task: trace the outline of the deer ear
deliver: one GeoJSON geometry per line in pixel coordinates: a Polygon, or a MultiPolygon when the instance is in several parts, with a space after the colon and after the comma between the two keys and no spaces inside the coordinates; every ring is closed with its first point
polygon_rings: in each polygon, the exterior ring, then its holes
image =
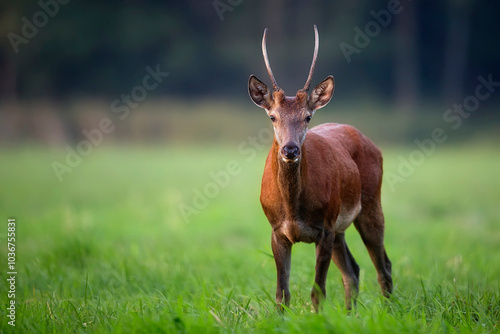
{"type": "Polygon", "coordinates": [[[272,96],[271,92],[266,85],[262,82],[255,76],[251,75],[249,79],[248,90],[249,88],[249,94],[253,102],[258,106],[265,109],[270,110],[272,103],[272,96]]]}
{"type": "Polygon", "coordinates": [[[308,102],[309,106],[312,110],[316,110],[321,108],[328,104],[332,97],[334,91],[335,85],[333,76],[330,75],[324,80],[315,87],[312,92],[310,98],[308,102]]]}

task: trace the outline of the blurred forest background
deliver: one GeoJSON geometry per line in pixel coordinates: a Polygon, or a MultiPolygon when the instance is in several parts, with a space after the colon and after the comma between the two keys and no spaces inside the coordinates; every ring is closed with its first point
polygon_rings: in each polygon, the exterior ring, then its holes
{"type": "MultiPolygon", "coordinates": [[[[350,122],[383,142],[409,142],[442,121],[443,113],[455,103],[462,103],[466,96],[473,95],[480,75],[486,78],[491,74],[494,81],[500,81],[499,2],[492,0],[395,1],[391,0],[341,2],[337,1],[233,0],[177,1],[137,0],[119,1],[17,0],[0,3],[0,143],[4,145],[29,142],[55,146],[83,139],[82,130],[98,126],[99,120],[106,115],[116,120],[117,130],[110,134],[108,141],[180,142],[235,139],[245,133],[253,133],[267,124],[265,118],[247,97],[247,79],[252,72],[262,80],[269,82],[262,58],[260,44],[264,28],[269,27],[268,48],[271,63],[279,84],[290,95],[303,86],[312,57],[314,38],[312,26],[318,24],[320,36],[320,50],[313,86],[331,73],[337,79],[334,101],[323,114],[324,120],[350,122]],[[142,83],[148,67],[170,73],[156,88],[147,92],[147,98],[134,106],[126,122],[120,122],[111,107],[112,103],[142,83]],[[364,31],[366,24],[376,19],[374,15],[392,5],[400,7],[400,13],[391,15],[388,24],[377,33],[348,62],[340,46],[345,43],[355,46],[356,27],[364,31]]],[[[468,139],[472,135],[498,138],[500,94],[492,94],[468,120],[454,140],[468,139]]]]}

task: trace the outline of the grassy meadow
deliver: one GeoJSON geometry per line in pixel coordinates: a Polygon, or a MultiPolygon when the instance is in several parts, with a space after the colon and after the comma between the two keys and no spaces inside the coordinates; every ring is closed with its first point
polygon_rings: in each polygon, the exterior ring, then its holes
{"type": "MultiPolygon", "coordinates": [[[[0,277],[5,283],[7,267],[6,243],[7,217],[17,219],[16,244],[17,285],[16,290],[16,331],[22,333],[179,333],[282,332],[411,333],[434,332],[488,333],[499,332],[500,322],[500,180],[498,173],[500,154],[497,148],[480,146],[441,146],[404,182],[391,189],[384,184],[383,203],[386,220],[386,247],[393,264],[394,296],[386,301],[381,295],[372,263],[354,227],[347,231],[347,242],[361,269],[360,293],[357,310],[349,317],[344,309],[341,276],[332,263],[327,284],[327,298],[321,314],[311,313],[310,292],[314,277],[314,245],[296,244],[293,248],[291,282],[291,308],[283,315],[278,314],[274,307],[275,267],[270,245],[271,229],[259,204],[260,179],[268,146],[254,150],[256,155],[241,155],[236,142],[218,146],[200,145],[99,147],[59,183],[51,167],[52,160],[64,160],[64,152],[29,147],[1,150],[0,195],[1,228],[0,277]],[[233,159],[238,165],[238,172],[198,209],[183,217],[179,209],[183,204],[193,207],[196,193],[213,181],[210,173],[223,171],[233,159]]],[[[397,171],[399,155],[408,156],[412,148],[383,148],[386,171],[397,171]]],[[[8,304],[6,284],[0,284],[0,332],[11,332],[4,306],[8,304]]]]}

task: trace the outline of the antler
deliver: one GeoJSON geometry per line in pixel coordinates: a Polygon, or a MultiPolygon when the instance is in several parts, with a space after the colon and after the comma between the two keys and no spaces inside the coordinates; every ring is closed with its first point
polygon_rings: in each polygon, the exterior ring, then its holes
{"type": "Polygon", "coordinates": [[[316,24],[315,26],[314,24],[315,40],[315,46],[312,63],[310,69],[308,78],[303,89],[306,93],[309,90],[310,84],[314,71],[317,59],[319,47],[319,35],[316,24]]]}
{"type": "Polygon", "coordinates": [[[267,28],[265,28],[263,36],[262,45],[262,50],[264,59],[268,73],[273,85],[273,87],[275,91],[280,89],[278,86],[271,69],[267,53],[266,42],[267,32],[267,28]]]}

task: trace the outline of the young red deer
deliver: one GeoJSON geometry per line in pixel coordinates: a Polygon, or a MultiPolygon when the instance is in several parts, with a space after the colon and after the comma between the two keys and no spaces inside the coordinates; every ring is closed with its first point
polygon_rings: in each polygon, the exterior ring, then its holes
{"type": "Polygon", "coordinates": [[[290,300],[289,282],[292,245],[297,242],[316,243],[316,267],[315,284],[310,295],[314,306],[318,310],[320,298],[326,297],[325,283],[331,258],[341,272],[345,291],[345,301],[347,309],[351,309],[351,300],[356,298],[359,282],[359,268],[345,242],[344,233],[352,221],[360,234],[378,273],[378,281],[386,297],[392,292],[391,264],[384,247],[384,219],[381,204],[382,162],[381,151],[365,136],[352,126],[339,124],[323,124],[308,130],[308,125],[316,110],[325,106],[331,99],[334,89],[334,78],[329,76],[315,87],[309,96],[308,92],[317,59],[319,44],[318,28],[314,25],[315,45],[313,60],[305,86],[293,96],[288,96],[278,87],[270,66],[266,49],[267,28],[263,34],[262,49],[267,70],[273,85],[273,92],[252,74],[249,79],[249,94],[255,105],[265,109],[273,124],[274,130],[274,140],[266,161],[262,182],[260,199],[264,212],[272,227],[272,247],[277,269],[277,284],[276,301],[279,306],[283,302],[288,307],[290,300]]]}

